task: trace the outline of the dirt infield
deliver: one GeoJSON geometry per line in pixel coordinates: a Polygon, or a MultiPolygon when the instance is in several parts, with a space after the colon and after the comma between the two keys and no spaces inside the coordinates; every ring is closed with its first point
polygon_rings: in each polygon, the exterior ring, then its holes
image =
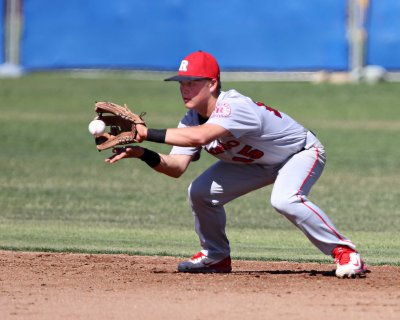
{"type": "Polygon", "coordinates": [[[0,319],[144,319],[220,319],[343,319],[400,319],[400,268],[391,266],[372,267],[365,278],[351,279],[337,279],[333,273],[334,265],[311,263],[303,264],[297,263],[275,262],[234,261],[232,274],[197,275],[176,273],[176,266],[179,260],[171,257],[149,257],[117,255],[59,254],[0,251],[0,319]]]}

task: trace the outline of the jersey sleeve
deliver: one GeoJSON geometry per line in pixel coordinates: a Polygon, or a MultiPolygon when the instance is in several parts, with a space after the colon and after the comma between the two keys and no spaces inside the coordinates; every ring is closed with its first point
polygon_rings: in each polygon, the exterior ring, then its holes
{"type": "MultiPolygon", "coordinates": [[[[170,152],[170,155],[187,155],[192,156],[192,161],[196,161],[200,158],[201,148],[199,147],[189,147],[173,146],[170,152]]],[[[188,111],[186,114],[178,124],[178,128],[183,128],[188,127],[195,126],[199,125],[198,118],[196,113],[192,111],[188,111]]]]}
{"type": "Polygon", "coordinates": [[[213,113],[207,123],[221,126],[230,132],[235,138],[239,138],[249,134],[260,134],[261,122],[259,115],[254,110],[253,102],[249,99],[241,98],[224,98],[217,101],[216,107],[213,113]]]}

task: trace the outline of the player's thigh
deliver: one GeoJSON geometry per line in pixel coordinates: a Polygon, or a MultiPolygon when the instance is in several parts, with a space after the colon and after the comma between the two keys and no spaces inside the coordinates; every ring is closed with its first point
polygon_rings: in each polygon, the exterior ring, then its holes
{"type": "Polygon", "coordinates": [[[191,196],[204,197],[202,198],[210,197],[214,200],[211,201],[217,201],[222,204],[247,193],[273,183],[277,174],[277,170],[272,168],[268,169],[258,165],[241,165],[228,163],[220,161],[210,167],[193,181],[189,191],[190,191],[191,196]]]}
{"type": "Polygon", "coordinates": [[[321,175],[325,165],[325,154],[322,148],[313,148],[305,150],[295,155],[287,161],[287,163],[280,169],[273,188],[272,195],[273,196],[280,194],[292,195],[299,194],[308,195],[312,187],[321,175]]]}

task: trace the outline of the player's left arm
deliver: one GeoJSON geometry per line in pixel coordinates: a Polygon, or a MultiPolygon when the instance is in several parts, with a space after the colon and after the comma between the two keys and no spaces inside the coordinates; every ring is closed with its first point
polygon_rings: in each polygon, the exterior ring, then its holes
{"type": "MultiPolygon", "coordinates": [[[[213,124],[203,124],[203,125],[181,128],[170,128],[166,129],[165,136],[165,141],[156,141],[158,142],[162,142],[169,145],[187,147],[198,147],[206,145],[212,141],[225,136],[231,135],[230,132],[221,126],[213,124]]],[[[144,126],[140,125],[138,127],[138,136],[140,136],[141,141],[146,140],[153,141],[149,137],[149,129],[144,126]]]]}
{"type": "Polygon", "coordinates": [[[168,155],[164,154],[156,153],[155,152],[142,147],[141,146],[131,145],[132,146],[121,147],[117,147],[113,149],[113,155],[105,159],[105,162],[109,164],[113,164],[121,160],[129,158],[136,158],[140,159],[144,161],[157,172],[162,173],[171,177],[178,178],[185,172],[192,160],[193,155],[186,155],[172,154],[168,155]],[[145,156],[147,151],[147,157],[145,156]]]}

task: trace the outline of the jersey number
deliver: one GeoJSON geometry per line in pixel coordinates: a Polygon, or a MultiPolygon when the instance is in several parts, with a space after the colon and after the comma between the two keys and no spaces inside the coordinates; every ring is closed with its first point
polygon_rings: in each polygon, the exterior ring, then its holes
{"type": "Polygon", "coordinates": [[[257,159],[261,158],[264,154],[261,150],[255,149],[248,145],[247,145],[241,149],[237,154],[242,156],[236,156],[231,159],[234,161],[236,161],[246,163],[250,163],[257,159]]]}
{"type": "Polygon", "coordinates": [[[282,117],[281,113],[277,110],[268,106],[261,102],[256,102],[257,105],[263,107],[267,110],[273,113],[274,113],[274,115],[280,118],[282,118],[282,117]]]}
{"type": "MultiPolygon", "coordinates": [[[[263,152],[248,145],[245,146],[245,147],[241,149],[237,154],[241,156],[236,156],[231,159],[235,161],[246,163],[250,163],[257,159],[259,159],[264,156],[264,152],[263,152]]],[[[256,102],[257,106],[263,107],[270,112],[271,112],[276,116],[280,118],[282,118],[282,117],[281,113],[277,110],[268,106],[261,102],[256,102]]]]}

